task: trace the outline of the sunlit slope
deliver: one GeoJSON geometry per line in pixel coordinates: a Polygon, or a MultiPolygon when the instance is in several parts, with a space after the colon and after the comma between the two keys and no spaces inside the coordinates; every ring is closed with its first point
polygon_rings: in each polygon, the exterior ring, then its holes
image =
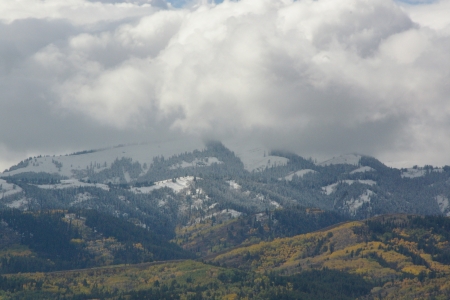
{"type": "Polygon", "coordinates": [[[306,272],[292,276],[264,275],[211,265],[188,260],[184,261],[160,262],[135,265],[125,265],[91,269],[49,273],[30,273],[0,277],[0,298],[5,299],[59,299],[63,297],[67,299],[127,299],[131,300],[156,299],[206,299],[210,300],[217,299],[293,299],[315,300],[322,299],[350,300],[369,293],[373,285],[354,275],[330,270],[306,272]]]}
{"type": "Polygon", "coordinates": [[[235,247],[242,247],[248,245],[256,244],[262,241],[272,240],[279,237],[293,236],[302,233],[312,232],[346,220],[342,215],[332,212],[308,208],[298,206],[285,209],[279,209],[246,216],[242,215],[237,218],[230,219],[224,218],[227,214],[231,214],[232,210],[225,210],[220,214],[216,214],[193,225],[180,227],[176,228],[176,237],[174,241],[185,249],[196,253],[200,256],[210,256],[235,247]]]}
{"type": "Polygon", "coordinates": [[[350,222],[336,226],[330,229],[288,238],[283,238],[233,250],[215,257],[212,261],[230,266],[239,267],[259,272],[278,271],[289,274],[306,270],[326,268],[340,270],[362,275],[370,280],[386,280],[398,278],[419,276],[424,277],[447,276],[450,271],[449,232],[450,220],[443,217],[416,217],[401,215],[375,218],[367,221],[350,222]]]}

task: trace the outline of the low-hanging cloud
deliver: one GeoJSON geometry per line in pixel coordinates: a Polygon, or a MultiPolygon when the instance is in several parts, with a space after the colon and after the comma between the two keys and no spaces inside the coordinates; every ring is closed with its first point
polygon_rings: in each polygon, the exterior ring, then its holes
{"type": "MultiPolygon", "coordinates": [[[[60,142],[67,148],[74,147],[74,143],[51,124],[63,124],[59,128],[86,134],[78,143],[88,145],[100,135],[102,142],[116,142],[133,131],[133,138],[153,137],[176,132],[217,138],[246,137],[250,135],[272,147],[286,148],[308,156],[337,154],[345,152],[361,152],[401,163],[447,163],[445,153],[449,147],[450,81],[450,13],[443,14],[439,8],[448,6],[448,1],[426,4],[406,5],[387,0],[323,0],[315,1],[259,0],[225,1],[218,5],[204,1],[191,3],[184,8],[176,9],[162,1],[97,2],[80,0],[35,2],[30,0],[29,10],[3,4],[5,13],[0,13],[0,32],[7,32],[0,45],[2,86],[2,116],[11,119],[25,106],[24,115],[35,113],[23,123],[24,129],[0,131],[4,148],[25,147],[38,149],[41,133],[30,143],[19,143],[13,138],[33,140],[25,132],[33,120],[61,137],[60,142]],[[429,11],[440,11],[440,16],[434,23],[429,11]],[[35,28],[32,39],[26,28],[35,28]]],[[[5,129],[6,121],[0,121],[1,127],[5,129]]]]}

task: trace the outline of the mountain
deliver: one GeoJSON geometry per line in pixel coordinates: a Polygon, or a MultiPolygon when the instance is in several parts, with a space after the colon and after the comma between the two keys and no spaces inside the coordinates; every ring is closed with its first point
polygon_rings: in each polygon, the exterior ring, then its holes
{"type": "Polygon", "coordinates": [[[293,153],[251,145],[173,141],[168,143],[126,145],[59,156],[42,156],[29,158],[3,172],[0,179],[0,295],[1,299],[219,299],[375,299],[446,298],[449,290],[446,283],[450,274],[450,223],[449,219],[450,167],[415,166],[407,169],[390,168],[375,158],[357,154],[347,154],[318,163],[293,153]]]}
{"type": "Polygon", "coordinates": [[[439,168],[430,166],[397,169],[388,167],[373,157],[354,154],[339,156],[317,164],[311,160],[286,151],[270,151],[263,147],[229,143],[228,147],[219,142],[202,143],[194,140],[149,144],[123,145],[104,149],[83,151],[68,155],[31,157],[6,170],[0,176],[0,206],[30,210],[79,208],[94,209],[122,218],[136,219],[144,226],[160,228],[162,223],[174,228],[178,225],[191,225],[214,216],[222,218],[253,214],[298,205],[332,211],[358,219],[389,213],[436,214],[450,215],[450,167],[439,168]]]}

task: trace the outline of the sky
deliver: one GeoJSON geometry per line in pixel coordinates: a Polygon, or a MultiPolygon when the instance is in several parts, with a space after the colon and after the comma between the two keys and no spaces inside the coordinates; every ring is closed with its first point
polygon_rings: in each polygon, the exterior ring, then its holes
{"type": "Polygon", "coordinates": [[[252,139],[273,149],[286,149],[307,157],[326,158],[345,153],[357,153],[374,156],[390,166],[399,167],[430,164],[436,166],[450,165],[450,4],[450,0],[425,1],[417,0],[402,2],[386,0],[242,0],[238,1],[126,0],[9,0],[0,2],[0,170],[4,169],[27,157],[43,154],[61,154],[127,143],[161,141],[186,137],[246,140],[252,139]]]}

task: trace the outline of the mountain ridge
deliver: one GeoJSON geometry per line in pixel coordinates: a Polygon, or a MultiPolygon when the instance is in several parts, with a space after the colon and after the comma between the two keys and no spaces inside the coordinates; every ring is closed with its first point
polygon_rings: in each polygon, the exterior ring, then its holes
{"type": "Polygon", "coordinates": [[[242,146],[234,152],[219,142],[208,142],[199,147],[198,140],[186,145],[181,140],[163,144],[134,144],[106,149],[82,151],[71,155],[50,157],[34,157],[21,162],[0,175],[0,206],[27,209],[43,209],[94,208],[116,215],[137,217],[144,224],[149,224],[148,215],[163,214],[174,222],[188,223],[222,213],[223,209],[231,209],[240,214],[250,214],[295,205],[308,206],[333,211],[359,219],[390,212],[450,215],[450,187],[448,183],[450,179],[450,167],[415,166],[409,169],[396,169],[387,166],[375,158],[358,154],[347,154],[318,163],[286,151],[267,151],[263,148],[242,146]]]}

